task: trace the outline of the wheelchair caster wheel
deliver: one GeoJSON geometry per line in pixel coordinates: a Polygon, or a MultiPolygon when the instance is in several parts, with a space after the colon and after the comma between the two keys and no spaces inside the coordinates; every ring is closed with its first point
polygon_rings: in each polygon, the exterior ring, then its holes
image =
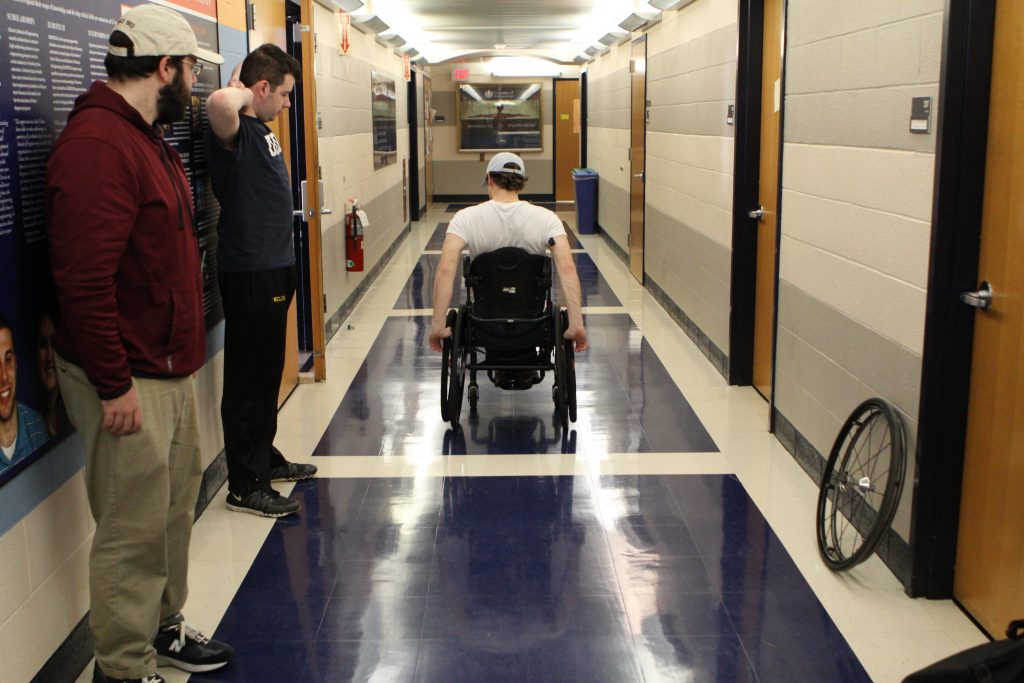
{"type": "Polygon", "coordinates": [[[478,398],[479,392],[478,385],[472,384],[468,387],[468,393],[469,405],[471,410],[475,411],[477,407],[478,402],[478,398]]]}

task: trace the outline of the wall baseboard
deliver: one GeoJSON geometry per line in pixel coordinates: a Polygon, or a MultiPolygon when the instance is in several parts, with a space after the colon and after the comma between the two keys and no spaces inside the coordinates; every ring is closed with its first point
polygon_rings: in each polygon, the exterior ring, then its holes
{"type": "Polygon", "coordinates": [[[619,258],[624,263],[628,266],[629,264],[629,255],[627,251],[613,239],[607,231],[598,224],[595,225],[596,233],[600,235],[605,242],[619,258]]]}
{"type": "Polygon", "coordinates": [[[729,373],[729,358],[708,336],[669,296],[648,274],[645,278],[645,287],[666,311],[673,320],[677,323],[722,376],[728,381],[729,373]]]}
{"type": "MultiPolygon", "coordinates": [[[[772,409],[775,436],[789,452],[809,477],[819,486],[827,460],[776,407],[772,409]]],[[[880,558],[904,586],[908,587],[911,574],[911,557],[909,543],[901,537],[890,527],[875,551],[880,558]]]]}
{"type": "Polygon", "coordinates": [[[370,270],[363,279],[346,298],[335,312],[325,323],[326,331],[326,343],[330,341],[340,328],[341,324],[349,315],[381,273],[405,239],[411,234],[411,223],[407,223],[401,232],[399,239],[395,240],[384,254],[370,270]]]}
{"type": "Polygon", "coordinates": [[[89,615],[87,612],[65,640],[50,657],[36,675],[31,679],[31,683],[52,683],[56,681],[75,681],[88,665],[94,655],[94,645],[93,636],[88,623],[89,615]]]}

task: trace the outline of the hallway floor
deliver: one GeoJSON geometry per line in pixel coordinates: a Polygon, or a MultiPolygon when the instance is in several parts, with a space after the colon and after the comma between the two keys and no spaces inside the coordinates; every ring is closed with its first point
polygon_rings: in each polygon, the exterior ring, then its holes
{"type": "MultiPolygon", "coordinates": [[[[598,235],[580,235],[576,252],[592,349],[577,357],[579,420],[564,434],[553,417],[549,379],[525,392],[502,392],[483,380],[477,415],[464,408],[461,433],[442,422],[438,403],[440,356],[426,349],[431,289],[446,207],[438,204],[412,232],[327,349],[328,382],[300,385],[281,411],[277,445],[291,460],[316,463],[320,478],[279,488],[302,502],[300,515],[275,522],[226,510],[222,491],[195,526],[188,622],[235,645],[239,658],[221,673],[193,675],[192,681],[571,682],[898,683],[909,671],[985,639],[952,602],[911,600],[877,557],[845,574],[832,574],[817,557],[814,523],[817,488],[768,430],[768,404],[749,387],[730,387],[598,235]]],[[[160,669],[169,682],[186,680],[179,671],[160,669]]],[[[559,213],[572,226],[573,213],[559,213]]]]}

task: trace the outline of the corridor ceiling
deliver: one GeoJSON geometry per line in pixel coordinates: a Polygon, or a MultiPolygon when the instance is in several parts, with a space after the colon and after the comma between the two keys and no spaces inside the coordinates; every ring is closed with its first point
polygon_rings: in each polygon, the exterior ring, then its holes
{"type": "Polygon", "coordinates": [[[412,47],[433,63],[476,56],[501,55],[530,56],[567,63],[611,31],[626,35],[617,25],[635,12],[655,15],[658,11],[644,0],[364,0],[364,6],[352,12],[354,20],[366,15],[376,15],[390,27],[381,33],[385,38],[395,33],[406,41],[405,47],[412,47]]]}

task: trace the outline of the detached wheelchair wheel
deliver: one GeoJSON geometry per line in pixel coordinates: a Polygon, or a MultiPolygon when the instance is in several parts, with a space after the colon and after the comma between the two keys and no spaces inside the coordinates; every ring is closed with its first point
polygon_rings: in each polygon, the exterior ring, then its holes
{"type": "Polygon", "coordinates": [[[554,335],[553,343],[554,349],[555,385],[553,389],[553,396],[559,423],[563,429],[567,429],[569,424],[568,367],[568,361],[566,355],[566,344],[563,336],[567,319],[564,311],[559,311],[554,317],[553,331],[554,335]]]}
{"type": "MultiPolygon", "coordinates": [[[[451,362],[453,343],[453,338],[449,337],[442,340],[442,361],[440,407],[441,416],[443,421],[447,422],[449,418],[448,401],[449,403],[449,388],[451,372],[451,362]]],[[[454,326],[457,319],[457,314],[455,310],[449,310],[446,319],[445,325],[454,331],[454,326]]]]}
{"type": "MultiPolygon", "coordinates": [[[[458,313],[452,326],[452,333],[451,338],[452,346],[449,370],[447,405],[447,419],[456,431],[460,428],[459,421],[461,414],[465,380],[465,374],[467,349],[464,336],[465,332],[465,306],[458,308],[458,313]]],[[[454,313],[450,312],[450,316],[454,313]]]]}
{"type": "Polygon", "coordinates": [[[906,458],[903,426],[899,416],[888,403],[880,399],[869,399],[858,406],[845,422],[832,448],[824,471],[817,507],[817,531],[819,552],[827,565],[836,571],[850,569],[869,557],[890,526],[899,502],[904,480],[906,458]]]}

